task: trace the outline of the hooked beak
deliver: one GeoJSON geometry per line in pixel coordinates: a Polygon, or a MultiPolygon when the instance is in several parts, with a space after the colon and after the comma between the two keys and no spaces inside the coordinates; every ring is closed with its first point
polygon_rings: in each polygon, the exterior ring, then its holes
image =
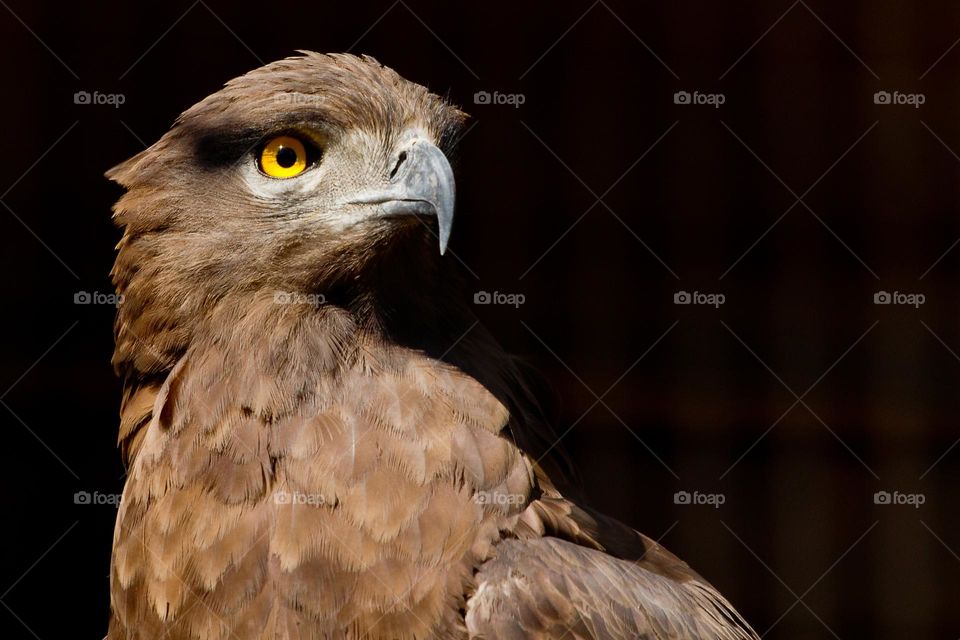
{"type": "Polygon", "coordinates": [[[443,152],[437,146],[422,138],[414,137],[399,152],[388,185],[384,188],[364,193],[350,200],[350,204],[379,204],[379,212],[386,217],[414,215],[436,216],[438,222],[440,254],[444,254],[450,237],[455,203],[455,182],[451,166],[443,152]]]}

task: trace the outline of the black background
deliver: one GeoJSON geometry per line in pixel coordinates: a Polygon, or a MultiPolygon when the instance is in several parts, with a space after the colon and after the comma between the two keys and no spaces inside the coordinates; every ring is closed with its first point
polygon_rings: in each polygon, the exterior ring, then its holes
{"type": "Polygon", "coordinates": [[[0,223],[4,335],[0,372],[3,526],[0,596],[3,637],[103,637],[108,615],[108,566],[115,508],[74,502],[75,492],[119,493],[124,472],[115,445],[120,388],[110,369],[112,306],[73,304],[76,292],[110,292],[108,273],[118,235],[108,209],[121,191],[101,174],[161,136],[178,113],[238,74],[299,49],[367,53],[462,106],[474,116],[459,146],[458,209],[450,263],[462,262],[474,291],[524,294],[522,306],[477,306],[478,314],[510,350],[530,358],[558,390],[566,444],[578,462],[594,505],[661,540],[717,585],[768,638],[954,638],[960,635],[960,521],[958,517],[957,380],[960,375],[958,300],[960,217],[960,10],[953,2],[771,2],[395,3],[39,3],[5,0],[0,12],[3,136],[0,223]],[[722,307],[673,304],[678,291],[725,294],[722,307]],[[877,291],[925,294],[921,307],[873,304],[877,291]],[[674,104],[677,91],[723,94],[722,106],[674,104]],[[77,91],[124,95],[123,106],[74,104],[77,91]],[[874,103],[877,91],[924,95],[921,107],[874,103]],[[922,495],[922,506],[874,504],[877,491],[922,495]],[[479,91],[523,95],[522,106],[474,104],[479,91]],[[723,495],[722,506],[675,504],[678,491],[723,495]]]}

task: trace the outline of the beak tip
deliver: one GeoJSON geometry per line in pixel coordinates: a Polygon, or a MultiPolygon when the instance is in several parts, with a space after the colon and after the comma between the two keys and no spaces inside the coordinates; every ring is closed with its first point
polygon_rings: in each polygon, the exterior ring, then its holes
{"type": "Polygon", "coordinates": [[[444,255],[447,249],[451,233],[453,220],[452,203],[450,208],[440,211],[438,215],[439,241],[440,254],[444,255]]]}

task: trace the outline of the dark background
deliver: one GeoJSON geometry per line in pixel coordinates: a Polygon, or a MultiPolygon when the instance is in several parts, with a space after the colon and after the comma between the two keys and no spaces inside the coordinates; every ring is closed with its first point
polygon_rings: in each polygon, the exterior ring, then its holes
{"type": "Polygon", "coordinates": [[[0,597],[3,638],[103,637],[108,615],[108,567],[115,508],[74,502],[75,492],[119,493],[123,470],[115,444],[120,388],[110,369],[112,306],[73,304],[76,292],[110,292],[108,273],[118,235],[108,209],[121,191],[101,174],[161,136],[178,113],[242,72],[302,49],[367,53],[460,104],[474,116],[459,149],[458,210],[450,261],[462,260],[474,291],[522,293],[522,306],[478,306],[478,314],[509,349],[530,358],[557,389],[568,446],[595,505],[647,533],[681,555],[723,591],[768,638],[956,638],[960,633],[960,551],[958,415],[960,249],[951,251],[960,236],[960,8],[948,2],[634,2],[336,3],[43,3],[3,0],[0,12],[3,136],[0,225],[4,335],[0,367],[3,527],[0,597]],[[722,307],[673,304],[678,291],[725,294],[722,307]],[[873,304],[877,291],[925,294],[921,307],[873,304]],[[74,104],[76,91],[123,94],[123,106],[74,104]],[[723,94],[723,106],[674,104],[676,91],[723,94]],[[478,91],[523,94],[522,106],[474,104],[478,91]],[[924,95],[923,106],[874,104],[876,91],[924,95]],[[678,491],[723,495],[721,507],[676,504],[678,491]],[[922,506],[874,504],[877,491],[922,495],[922,506]]]}

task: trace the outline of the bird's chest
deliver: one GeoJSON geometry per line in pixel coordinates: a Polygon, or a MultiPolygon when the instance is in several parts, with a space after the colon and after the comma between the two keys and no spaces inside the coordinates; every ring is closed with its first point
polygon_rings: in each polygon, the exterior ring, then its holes
{"type": "Polygon", "coordinates": [[[527,502],[531,484],[529,467],[512,443],[498,434],[509,418],[503,405],[476,381],[450,368],[415,363],[391,370],[351,372],[314,393],[281,397],[296,385],[275,385],[271,389],[223,386],[218,392],[235,398],[196,395],[205,387],[184,380],[177,400],[180,419],[148,436],[126,490],[115,553],[115,579],[141,585],[153,610],[188,618],[195,599],[233,615],[233,624],[268,624],[279,630],[292,625],[324,633],[392,637],[456,636],[462,629],[461,610],[476,565],[485,558],[505,523],[527,502]],[[141,540],[163,551],[158,558],[133,549],[141,540]],[[280,410],[263,412],[263,398],[270,398],[280,410]],[[131,555],[146,567],[132,567],[131,555]],[[203,420],[204,410],[218,419],[203,420]]]}

